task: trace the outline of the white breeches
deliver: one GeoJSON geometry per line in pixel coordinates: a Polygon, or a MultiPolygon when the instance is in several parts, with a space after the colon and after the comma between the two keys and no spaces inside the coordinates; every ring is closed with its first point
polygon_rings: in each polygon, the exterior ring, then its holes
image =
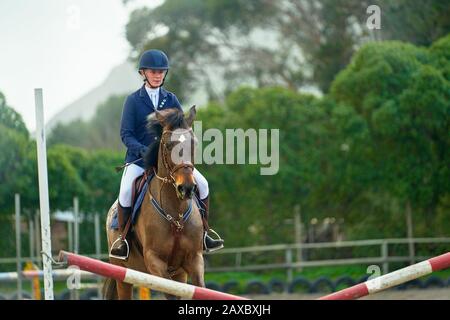
{"type": "MultiPolygon", "coordinates": [[[[119,202],[122,207],[131,207],[132,188],[133,180],[144,172],[144,169],[134,164],[129,164],[124,170],[121,181],[119,195],[119,202]]],[[[198,187],[201,200],[205,199],[209,193],[209,188],[208,183],[204,176],[196,169],[194,168],[193,174],[198,187]]]]}
{"type": "Polygon", "coordinates": [[[196,181],[199,192],[200,198],[200,200],[204,200],[209,194],[209,188],[208,183],[205,177],[195,168],[194,169],[193,173],[194,177],[195,181],[196,181]]]}

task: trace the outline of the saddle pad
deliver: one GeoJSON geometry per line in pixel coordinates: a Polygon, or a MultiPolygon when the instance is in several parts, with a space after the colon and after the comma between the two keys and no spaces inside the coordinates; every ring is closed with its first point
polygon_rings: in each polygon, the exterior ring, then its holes
{"type": "MultiPolygon", "coordinates": [[[[134,225],[137,219],[139,213],[149,185],[154,175],[152,172],[148,177],[139,193],[136,198],[135,202],[133,206],[132,215],[132,224],[134,225]]],[[[117,214],[117,207],[114,212],[110,228],[115,230],[119,229],[119,226],[117,214]]],[[[135,179],[137,180],[141,177],[139,177],[135,179]]]]}

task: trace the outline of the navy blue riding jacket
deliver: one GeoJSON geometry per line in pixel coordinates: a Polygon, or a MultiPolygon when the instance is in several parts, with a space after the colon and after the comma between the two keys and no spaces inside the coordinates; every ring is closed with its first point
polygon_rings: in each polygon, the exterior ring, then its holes
{"type": "MultiPolygon", "coordinates": [[[[120,132],[121,138],[127,149],[125,160],[125,163],[129,163],[142,157],[143,154],[154,139],[154,136],[151,136],[146,127],[147,123],[147,117],[156,110],[145,88],[144,84],[140,89],[128,96],[125,101],[122,115],[120,132]]],[[[161,110],[175,107],[182,110],[180,103],[175,95],[161,87],[159,93],[159,105],[157,106],[157,110],[161,110]]],[[[134,164],[144,167],[144,162],[141,160],[134,164]]]]}

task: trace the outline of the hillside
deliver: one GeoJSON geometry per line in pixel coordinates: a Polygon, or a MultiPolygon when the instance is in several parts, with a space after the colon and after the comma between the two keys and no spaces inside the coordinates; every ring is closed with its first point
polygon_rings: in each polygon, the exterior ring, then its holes
{"type": "Polygon", "coordinates": [[[49,132],[59,123],[66,124],[77,119],[90,120],[95,114],[98,106],[107,99],[110,95],[119,95],[128,93],[133,91],[141,85],[141,81],[140,81],[133,64],[127,61],[113,69],[104,81],[98,86],[65,107],[47,122],[46,127],[47,132],[49,132]]]}

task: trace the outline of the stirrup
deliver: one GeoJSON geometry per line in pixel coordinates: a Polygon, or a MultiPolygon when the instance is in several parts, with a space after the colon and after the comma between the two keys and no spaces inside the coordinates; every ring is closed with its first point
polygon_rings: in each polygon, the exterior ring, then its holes
{"type": "Polygon", "coordinates": [[[217,232],[216,233],[213,229],[209,229],[217,238],[218,239],[214,239],[210,237],[213,241],[222,241],[222,242],[219,246],[211,248],[209,248],[206,244],[206,239],[208,236],[208,232],[206,231],[204,232],[203,241],[204,250],[202,251],[205,253],[211,253],[219,250],[223,248],[224,246],[223,244],[224,240],[219,236],[217,232]]]}
{"type": "MultiPolygon", "coordinates": [[[[214,235],[218,238],[213,240],[220,240],[224,241],[223,240],[217,232],[211,228],[209,228],[209,231],[214,234],[214,235]]],[[[208,234],[208,232],[205,233],[208,234]]]]}
{"type": "Polygon", "coordinates": [[[125,261],[128,260],[129,255],[130,251],[130,247],[126,238],[122,239],[122,236],[120,236],[112,243],[111,248],[109,252],[109,257],[125,261]],[[127,252],[125,256],[121,256],[115,255],[111,253],[112,250],[118,241],[122,241],[126,244],[127,252]]]}

